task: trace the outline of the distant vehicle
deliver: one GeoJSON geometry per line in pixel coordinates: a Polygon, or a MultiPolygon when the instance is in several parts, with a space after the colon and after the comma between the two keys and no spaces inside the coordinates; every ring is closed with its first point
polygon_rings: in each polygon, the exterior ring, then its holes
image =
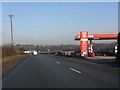
{"type": "Polygon", "coordinates": [[[25,50],[24,53],[27,54],[31,54],[31,51],[29,50],[25,50]]]}
{"type": "Polygon", "coordinates": [[[75,52],[73,51],[66,51],[65,54],[65,56],[74,56],[75,52]]]}
{"type": "Polygon", "coordinates": [[[32,54],[36,56],[38,53],[38,52],[34,50],[32,53],[32,54]]]}
{"type": "Polygon", "coordinates": [[[120,65],[120,31],[118,34],[118,40],[117,38],[118,43],[117,54],[116,53],[116,58],[118,61],[120,65]]]}

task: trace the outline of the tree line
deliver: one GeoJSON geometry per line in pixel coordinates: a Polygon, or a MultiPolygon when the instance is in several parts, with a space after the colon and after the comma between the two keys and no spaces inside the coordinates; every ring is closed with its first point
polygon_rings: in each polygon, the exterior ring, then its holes
{"type": "MultiPolygon", "coordinates": [[[[63,51],[72,51],[79,52],[80,48],[80,45],[71,45],[73,44],[69,45],[62,45],[64,44],[58,45],[24,45],[18,44],[14,46],[17,52],[18,51],[30,50],[43,51],[49,51],[47,50],[52,51],[56,51],[54,52],[63,51]]],[[[116,42],[111,42],[113,43],[93,43],[93,49],[97,56],[98,55],[115,55],[115,48],[116,42]]]]}

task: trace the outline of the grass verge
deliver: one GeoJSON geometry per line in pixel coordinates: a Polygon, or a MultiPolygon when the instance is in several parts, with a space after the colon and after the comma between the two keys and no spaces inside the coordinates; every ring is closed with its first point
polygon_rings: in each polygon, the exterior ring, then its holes
{"type": "Polygon", "coordinates": [[[9,56],[2,58],[2,73],[4,76],[4,72],[5,73],[15,66],[17,64],[23,60],[25,60],[23,59],[29,55],[21,54],[16,54],[12,56],[9,56]]]}

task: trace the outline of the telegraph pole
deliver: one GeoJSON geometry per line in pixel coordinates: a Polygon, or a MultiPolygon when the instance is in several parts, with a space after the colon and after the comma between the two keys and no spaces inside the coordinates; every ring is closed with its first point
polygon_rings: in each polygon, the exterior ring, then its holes
{"type": "Polygon", "coordinates": [[[10,19],[10,25],[11,37],[11,44],[13,48],[13,32],[12,21],[13,15],[11,14],[9,15],[8,15],[10,19]]]}

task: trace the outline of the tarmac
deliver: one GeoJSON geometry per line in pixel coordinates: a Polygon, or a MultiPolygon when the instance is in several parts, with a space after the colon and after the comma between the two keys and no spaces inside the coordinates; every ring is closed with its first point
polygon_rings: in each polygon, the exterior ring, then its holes
{"type": "Polygon", "coordinates": [[[105,64],[112,67],[117,67],[118,69],[119,65],[117,61],[116,63],[116,57],[114,56],[97,56],[93,57],[87,57],[87,59],[88,61],[100,64],[105,64]]]}

